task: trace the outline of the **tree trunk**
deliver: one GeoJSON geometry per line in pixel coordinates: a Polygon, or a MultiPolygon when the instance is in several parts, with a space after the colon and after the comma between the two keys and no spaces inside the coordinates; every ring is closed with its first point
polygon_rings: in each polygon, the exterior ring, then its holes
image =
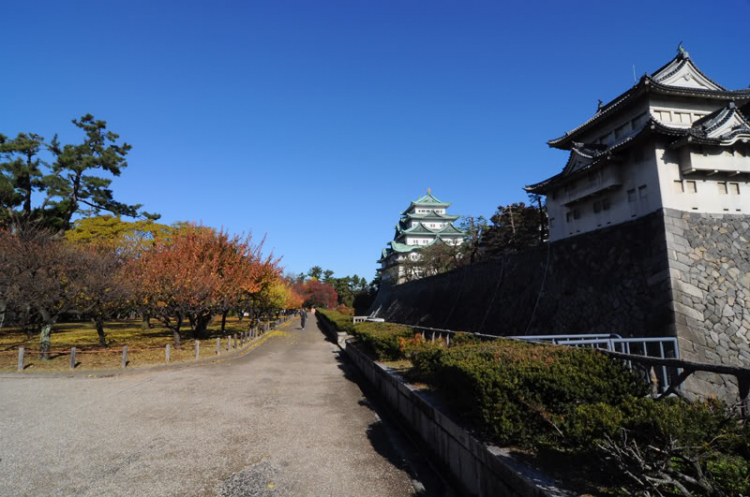
{"type": "Polygon", "coordinates": [[[196,329],[196,322],[195,317],[191,314],[189,314],[188,317],[189,323],[192,331],[193,329],[194,333],[196,329]]]}
{"type": "Polygon", "coordinates": [[[47,360],[49,359],[49,353],[51,338],[51,334],[53,323],[44,323],[41,328],[40,339],[40,359],[47,360]]]}
{"type": "Polygon", "coordinates": [[[174,344],[176,349],[181,349],[181,339],[180,330],[182,322],[182,317],[178,316],[176,323],[174,327],[172,327],[174,344]]]}
{"type": "MultiPolygon", "coordinates": [[[[238,312],[238,321],[241,323],[244,317],[244,310],[240,309],[236,312],[238,312]]],[[[223,329],[222,330],[223,332],[223,329]]]]}
{"type": "Polygon", "coordinates": [[[150,321],[150,314],[144,311],[142,314],[142,329],[149,329],[152,327],[150,321]]]}
{"type": "Polygon", "coordinates": [[[4,299],[0,299],[0,329],[2,329],[5,322],[6,313],[7,309],[7,301],[4,299]]]}
{"type": "Polygon", "coordinates": [[[221,329],[221,333],[224,334],[225,332],[226,319],[227,317],[228,311],[224,311],[222,315],[221,329]]]}
{"type": "Polygon", "coordinates": [[[102,316],[97,316],[95,320],[97,333],[98,334],[99,342],[100,346],[106,347],[106,339],[104,331],[104,322],[102,316]]]}
{"type": "Polygon", "coordinates": [[[202,314],[192,318],[195,324],[193,330],[193,334],[195,338],[199,339],[203,339],[207,338],[207,327],[211,320],[211,314],[202,314]]]}

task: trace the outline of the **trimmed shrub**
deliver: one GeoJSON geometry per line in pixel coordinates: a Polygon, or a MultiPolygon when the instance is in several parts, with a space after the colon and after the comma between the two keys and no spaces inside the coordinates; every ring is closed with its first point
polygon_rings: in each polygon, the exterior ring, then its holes
{"type": "Polygon", "coordinates": [[[501,340],[436,350],[424,350],[415,352],[412,357],[419,376],[432,378],[430,383],[445,395],[453,406],[499,443],[519,443],[527,445],[540,434],[557,432],[555,428],[576,405],[600,403],[618,406],[626,397],[646,395],[646,387],[623,364],[588,350],[501,340]]]}
{"type": "Polygon", "coordinates": [[[350,316],[334,310],[320,310],[319,308],[316,312],[316,316],[325,321],[337,331],[344,332],[352,334],[354,330],[354,325],[352,321],[352,317],[350,316]]]}
{"type": "Polygon", "coordinates": [[[414,338],[414,333],[412,329],[407,327],[383,323],[364,322],[356,324],[353,333],[366,352],[370,354],[378,360],[397,360],[405,357],[403,346],[404,341],[414,338]]]}

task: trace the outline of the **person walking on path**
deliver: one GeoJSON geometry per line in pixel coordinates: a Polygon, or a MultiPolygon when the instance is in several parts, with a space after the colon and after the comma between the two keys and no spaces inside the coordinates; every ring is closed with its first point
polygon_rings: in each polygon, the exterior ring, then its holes
{"type": "Polygon", "coordinates": [[[300,313],[301,319],[301,323],[303,331],[304,330],[306,325],[307,317],[307,311],[306,313],[305,309],[301,309],[301,315],[300,313]]]}

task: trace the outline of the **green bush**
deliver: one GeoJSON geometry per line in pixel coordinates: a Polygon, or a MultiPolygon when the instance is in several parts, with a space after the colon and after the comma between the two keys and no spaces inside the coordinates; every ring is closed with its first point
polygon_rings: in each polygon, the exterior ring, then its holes
{"type": "Polygon", "coordinates": [[[612,488],[621,487],[626,494],[651,492],[655,484],[664,495],[681,495],[676,486],[662,482],[676,478],[696,496],[710,493],[694,482],[699,481],[720,492],[714,495],[748,495],[750,491],[750,423],[741,424],[726,405],[717,401],[689,404],[677,399],[653,400],[647,396],[649,387],[622,363],[596,351],[508,340],[480,341],[469,334],[457,334],[451,337],[451,347],[446,347],[446,342],[416,335],[411,328],[383,323],[361,323],[353,325],[350,317],[334,311],[323,311],[321,316],[337,329],[355,335],[360,346],[373,357],[380,360],[410,359],[413,365],[410,378],[426,383],[440,392],[449,406],[482,433],[500,444],[515,444],[573,459],[583,468],[596,468],[596,473],[609,475],[607,484],[612,488]],[[633,452],[641,455],[629,460],[633,452]]]}
{"type": "Polygon", "coordinates": [[[499,443],[517,443],[528,444],[541,433],[556,432],[555,427],[576,405],[601,403],[618,406],[626,397],[646,395],[646,388],[624,365],[601,354],[579,349],[533,344],[501,339],[493,341],[435,350],[416,351],[412,357],[418,375],[431,378],[430,383],[443,393],[453,406],[499,443]]]}
{"type": "Polygon", "coordinates": [[[363,322],[365,323],[358,323],[354,328],[353,334],[366,352],[370,354],[378,360],[395,360],[404,358],[405,342],[414,337],[414,333],[412,329],[407,327],[383,323],[363,322]]]}
{"type": "Polygon", "coordinates": [[[344,332],[352,334],[354,329],[354,325],[352,320],[352,316],[345,314],[335,310],[321,310],[316,310],[316,314],[320,319],[325,321],[337,331],[344,332]]]}
{"type": "MultiPolygon", "coordinates": [[[[667,474],[698,495],[704,495],[709,492],[694,482],[700,481],[729,495],[747,495],[750,489],[750,427],[746,422],[744,426],[724,403],[713,400],[688,404],[676,397],[655,401],[649,398],[629,398],[617,407],[610,407],[619,419],[617,432],[603,443],[599,440],[599,451],[610,462],[619,460],[611,457],[614,447],[637,446],[643,464],[634,458],[628,459],[627,452],[620,452],[619,463],[613,468],[617,473],[622,474],[623,465],[630,465],[631,472],[646,473],[658,479],[663,479],[663,474],[667,474]]],[[[566,437],[575,440],[575,432],[565,432],[566,437]]],[[[585,443],[585,437],[578,437],[577,443],[585,443]]]]}

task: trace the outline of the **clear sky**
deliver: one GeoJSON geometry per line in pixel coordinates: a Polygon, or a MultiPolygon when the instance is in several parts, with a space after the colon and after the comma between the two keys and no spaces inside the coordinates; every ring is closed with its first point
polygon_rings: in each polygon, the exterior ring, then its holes
{"type": "Polygon", "coordinates": [[[116,198],[162,214],[163,221],[194,220],[212,226],[264,236],[292,273],[317,265],[334,270],[339,277],[356,273],[372,279],[380,251],[391,238],[400,212],[429,188],[457,214],[490,216],[498,205],[527,199],[521,187],[560,172],[567,153],[550,149],[545,144],[594,114],[599,97],[606,102],[633,85],[633,64],[638,75],[655,70],[673,57],[680,40],[703,72],[729,89],[746,88],[750,82],[747,36],[750,0],[704,1],[555,1],[541,2],[377,0],[307,1],[33,1],[11,0],[3,3],[0,36],[0,133],[35,132],[49,138],[58,132],[63,142],[80,139],[70,120],[90,112],[133,145],[128,167],[114,183],[116,198]]]}

